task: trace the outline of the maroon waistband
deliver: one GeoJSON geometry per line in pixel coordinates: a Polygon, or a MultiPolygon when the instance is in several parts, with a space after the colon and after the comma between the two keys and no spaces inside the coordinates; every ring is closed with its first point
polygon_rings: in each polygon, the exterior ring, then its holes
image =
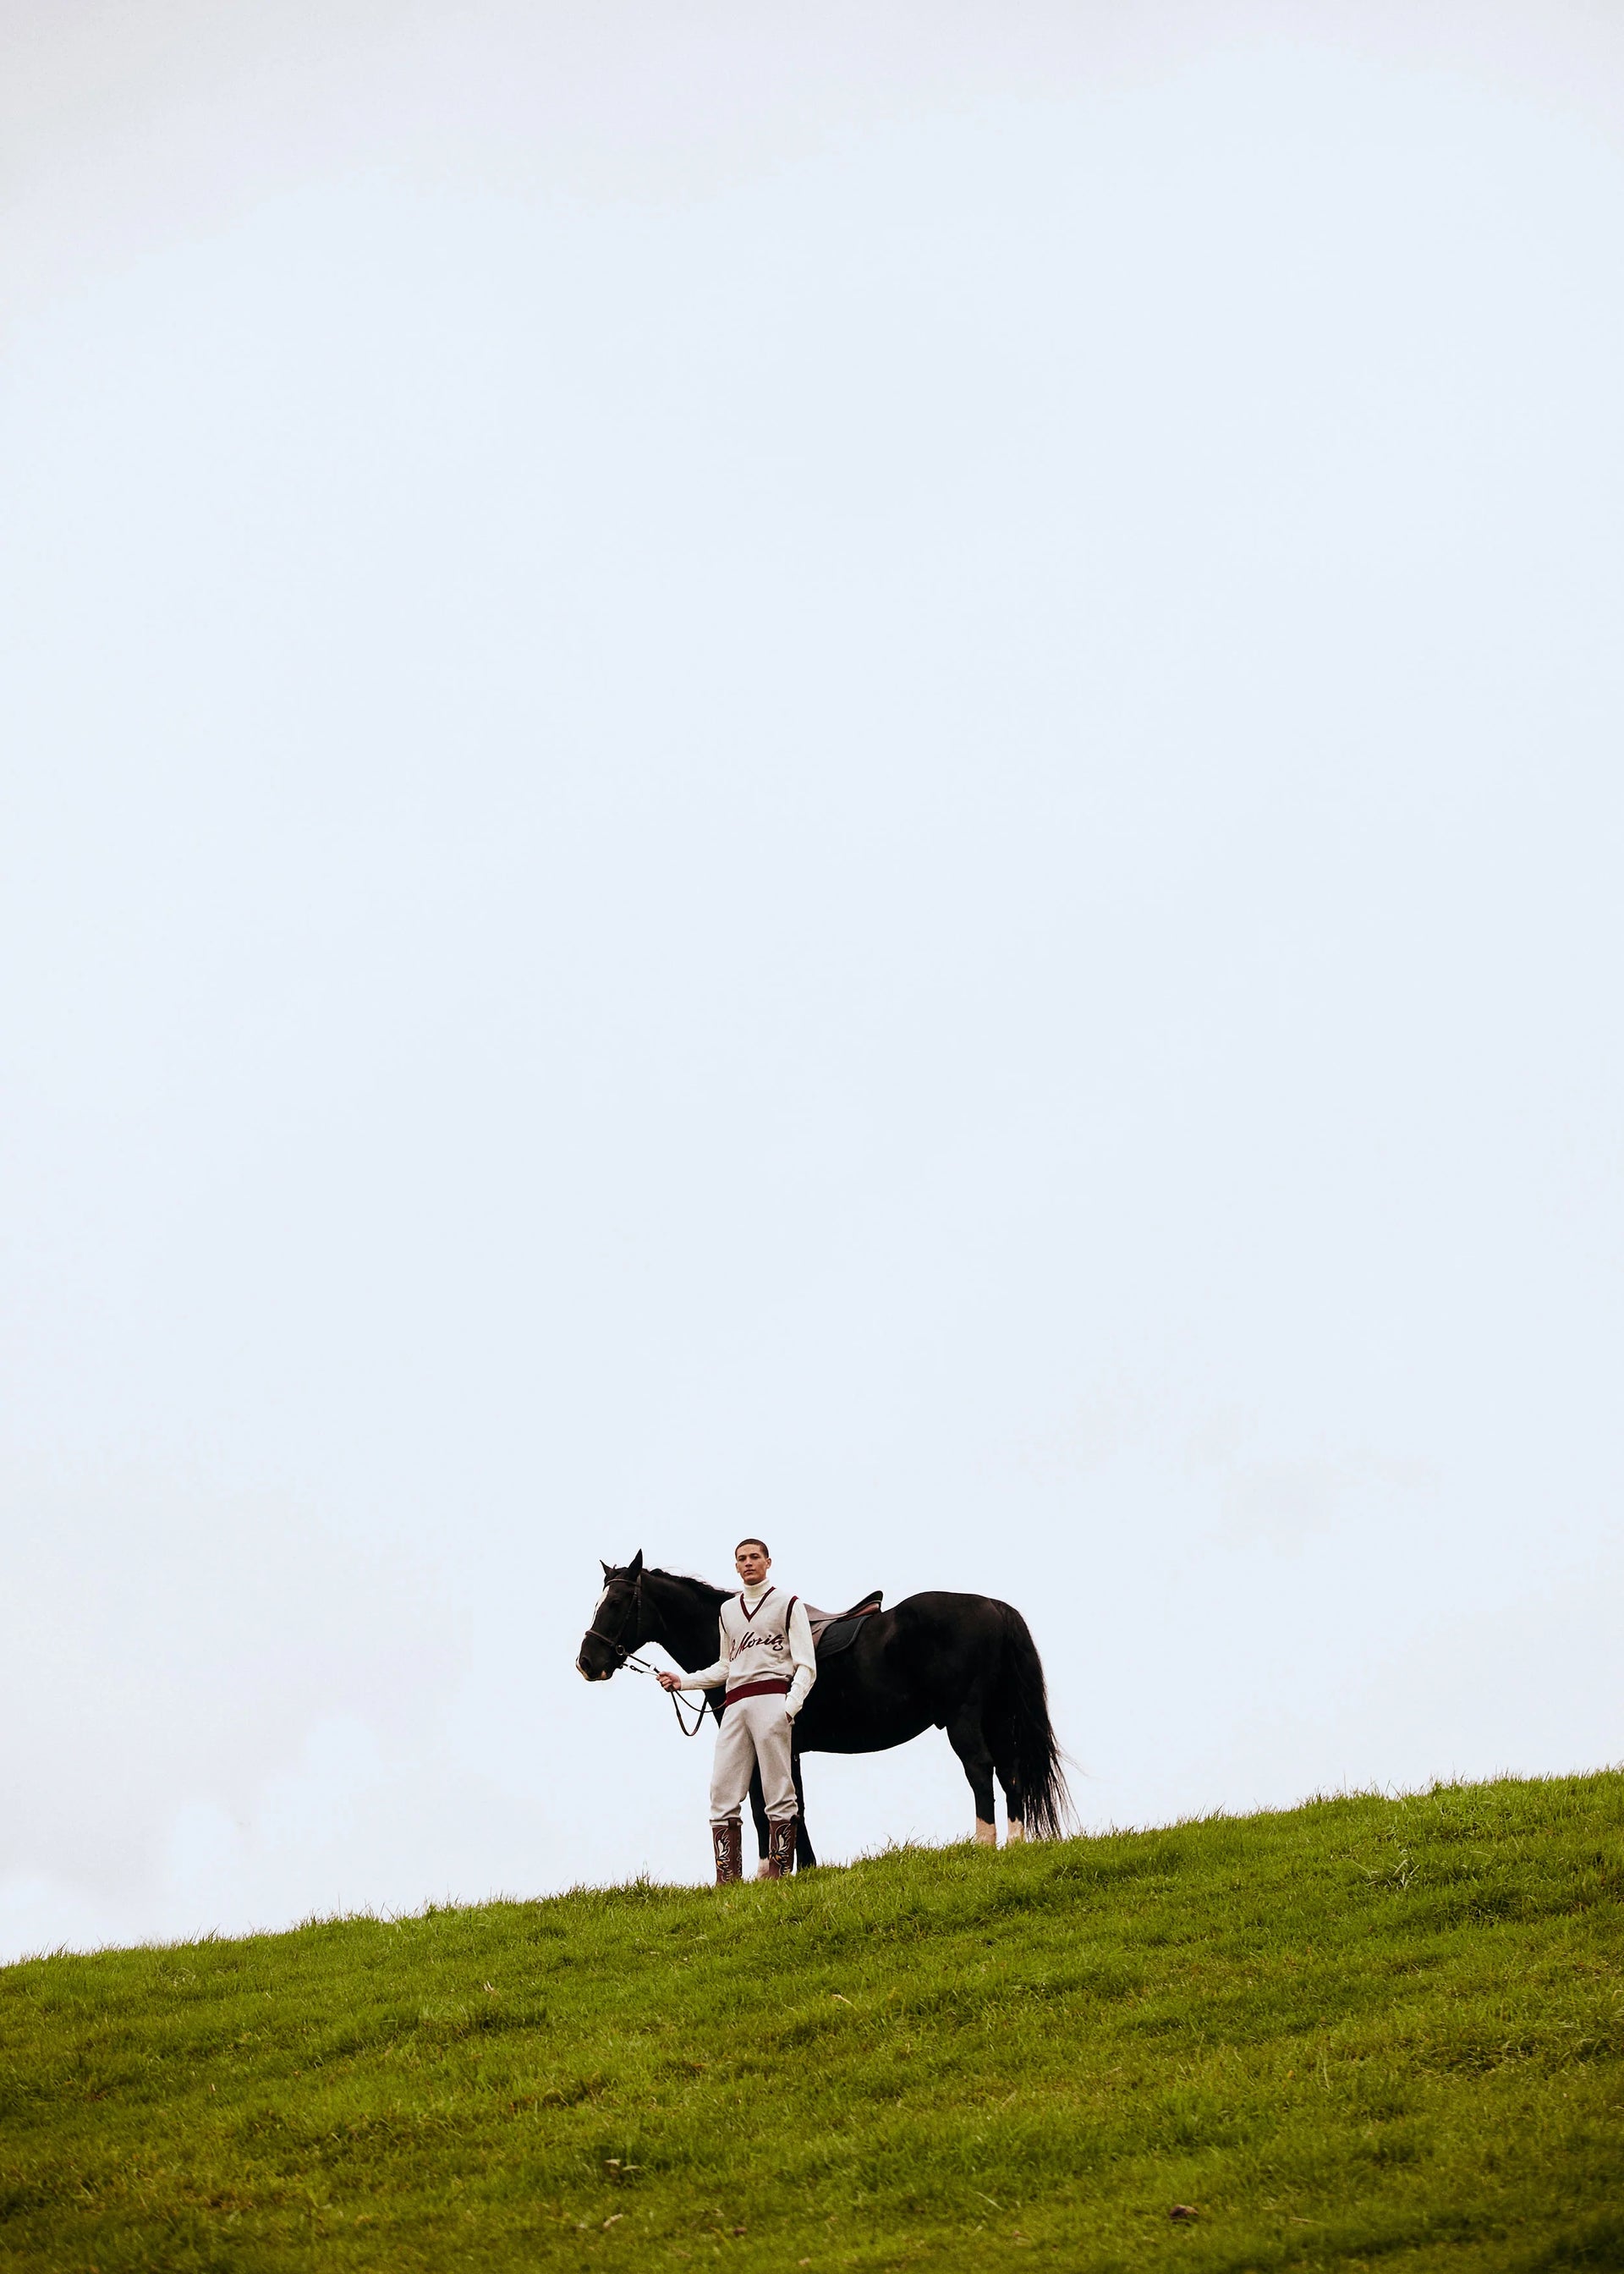
{"type": "Polygon", "coordinates": [[[782,1677],[763,1677],[747,1683],[727,1691],[724,1699],[724,1709],[737,1700],[761,1695],[787,1695],[790,1686],[789,1681],[782,1677]]]}

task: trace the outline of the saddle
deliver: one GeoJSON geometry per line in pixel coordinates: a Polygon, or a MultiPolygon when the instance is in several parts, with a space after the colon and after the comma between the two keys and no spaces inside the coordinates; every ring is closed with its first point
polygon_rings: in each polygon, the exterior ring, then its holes
{"type": "Polygon", "coordinates": [[[865,1618],[881,1610],[883,1590],[876,1589],[846,1611],[836,1615],[824,1612],[808,1604],[805,1606],[812,1632],[816,1656],[820,1662],[849,1649],[860,1630],[865,1618]]]}

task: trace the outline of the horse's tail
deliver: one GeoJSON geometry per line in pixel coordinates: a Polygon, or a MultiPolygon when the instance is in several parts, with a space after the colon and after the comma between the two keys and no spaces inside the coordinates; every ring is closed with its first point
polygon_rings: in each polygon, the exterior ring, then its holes
{"type": "Polygon", "coordinates": [[[1041,1660],[1026,1622],[1017,1609],[1001,1604],[1004,1627],[1003,1707],[1012,1728],[1014,1766],[1020,1795],[1025,1828],[1031,1837],[1063,1837],[1074,1825],[1074,1812],[1064,1771],[1063,1756],[1049,1715],[1046,1683],[1041,1660]]]}

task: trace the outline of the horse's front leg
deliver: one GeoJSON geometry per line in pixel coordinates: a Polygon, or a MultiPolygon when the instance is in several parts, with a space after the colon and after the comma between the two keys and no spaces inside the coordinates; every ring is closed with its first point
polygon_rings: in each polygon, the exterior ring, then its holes
{"type": "Polygon", "coordinates": [[[806,1828],[805,1809],[801,1754],[796,1748],[792,1754],[792,1773],[797,1801],[797,1822],[795,1866],[798,1871],[816,1867],[816,1858],[806,1828]]]}
{"type": "Polygon", "coordinates": [[[749,1789],[749,1804],[757,1835],[760,1862],[756,1877],[764,1877],[769,1848],[769,1820],[765,1811],[763,1790],[758,1765],[752,1768],[749,1789]]]}

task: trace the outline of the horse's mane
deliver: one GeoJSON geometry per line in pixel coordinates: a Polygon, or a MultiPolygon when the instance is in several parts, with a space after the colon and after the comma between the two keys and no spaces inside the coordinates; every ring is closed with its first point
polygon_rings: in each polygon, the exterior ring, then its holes
{"type": "Polygon", "coordinates": [[[645,1567],[644,1577],[650,1578],[666,1580],[693,1590],[710,1600],[713,1605],[719,1605],[733,1590],[721,1589],[695,1576],[673,1572],[659,1567],[645,1567]]]}

